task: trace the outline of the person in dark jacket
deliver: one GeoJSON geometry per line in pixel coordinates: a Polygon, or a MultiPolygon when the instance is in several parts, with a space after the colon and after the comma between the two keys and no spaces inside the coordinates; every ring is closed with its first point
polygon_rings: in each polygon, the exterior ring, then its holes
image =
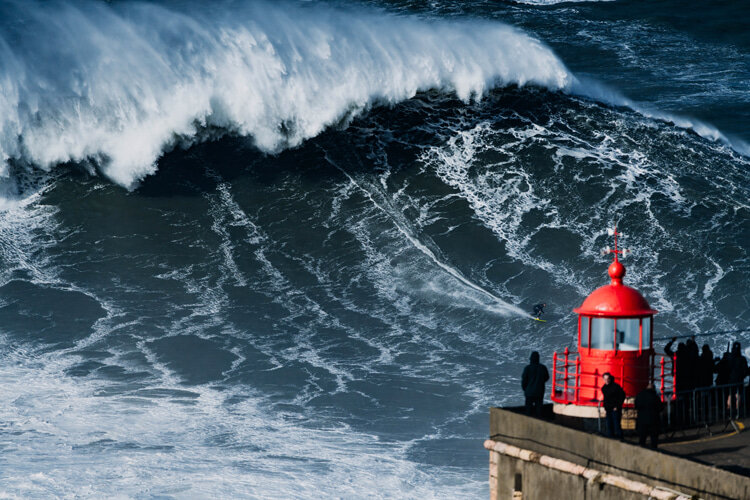
{"type": "Polygon", "coordinates": [[[686,365],[682,366],[687,370],[686,374],[687,382],[687,389],[692,390],[700,386],[700,358],[699,349],[694,336],[685,341],[685,353],[686,365]]]}
{"type": "Polygon", "coordinates": [[[708,344],[704,344],[702,347],[702,351],[699,360],[699,387],[708,387],[713,385],[714,360],[714,356],[708,344]]]}
{"type": "Polygon", "coordinates": [[[549,380],[549,374],[546,366],[540,363],[540,357],[538,351],[533,351],[530,356],[530,364],[525,367],[522,374],[522,387],[525,397],[525,404],[526,414],[541,417],[541,413],[546,381],[549,380]]]}
{"type": "Polygon", "coordinates": [[[686,344],[682,342],[678,343],[676,352],[672,350],[672,345],[678,338],[673,337],[664,349],[667,355],[674,360],[673,368],[675,373],[674,380],[674,389],[675,393],[691,390],[692,380],[692,368],[689,366],[687,348],[686,344]]]}
{"type": "Polygon", "coordinates": [[[729,359],[729,378],[728,383],[732,385],[727,403],[730,412],[730,416],[734,414],[736,418],[740,418],[741,395],[743,391],[744,380],[748,372],[748,362],[742,354],[740,342],[734,342],[729,359]]]}
{"type": "Polygon", "coordinates": [[[615,382],[615,378],[608,372],[603,375],[604,383],[601,389],[603,398],[603,406],[606,412],[607,432],[607,436],[623,439],[623,434],[621,426],[622,408],[626,395],[621,386],[615,382]]]}
{"type": "Polygon", "coordinates": [[[715,384],[719,386],[729,384],[730,371],[731,369],[730,362],[730,356],[728,352],[725,352],[720,359],[715,360],[715,371],[717,374],[715,384]]]}
{"type": "Polygon", "coordinates": [[[651,448],[656,449],[658,445],[658,438],[660,423],[659,415],[661,410],[662,404],[656,391],[653,384],[649,383],[645,389],[638,393],[635,399],[635,406],[637,413],[636,427],[639,437],[639,445],[645,446],[647,436],[650,436],[651,448]]]}

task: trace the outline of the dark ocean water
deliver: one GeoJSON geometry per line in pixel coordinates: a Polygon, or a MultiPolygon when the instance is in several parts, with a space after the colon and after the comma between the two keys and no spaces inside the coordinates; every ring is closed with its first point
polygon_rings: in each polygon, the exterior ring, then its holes
{"type": "MultiPolygon", "coordinates": [[[[87,498],[486,498],[488,406],[520,403],[519,376],[532,348],[550,365],[552,352],[574,343],[575,308],[591,290],[606,282],[607,229],[617,222],[629,249],[627,278],[658,310],[655,337],[742,328],[750,324],[750,38],[744,2],[549,2],[220,2],[209,8],[195,2],[8,2],[0,6],[0,371],[0,496],[12,498],[82,497],[87,498]],[[547,301],[548,324],[529,321],[530,307],[547,301]]],[[[735,338],[724,334],[709,340],[716,350],[735,338]]]]}

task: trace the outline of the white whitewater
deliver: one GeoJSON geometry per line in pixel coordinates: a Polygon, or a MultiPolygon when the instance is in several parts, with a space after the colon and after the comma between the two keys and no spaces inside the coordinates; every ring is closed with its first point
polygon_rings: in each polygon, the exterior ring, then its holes
{"type": "Polygon", "coordinates": [[[164,151],[179,141],[190,140],[211,129],[251,136],[261,150],[272,152],[292,146],[374,104],[393,104],[412,97],[421,90],[439,89],[456,93],[463,100],[479,97],[494,85],[531,83],[555,89],[568,88],[573,79],[561,61],[540,42],[504,24],[474,20],[443,22],[421,20],[358,10],[337,10],[316,6],[314,10],[290,3],[262,1],[230,9],[194,7],[187,13],[147,4],[106,5],[84,1],[67,4],[15,4],[13,14],[28,19],[23,32],[17,33],[6,23],[0,48],[0,156],[22,160],[47,169],[61,162],[93,160],[107,177],[128,188],[155,171],[155,162],[164,151]]]}
{"type": "Polygon", "coordinates": [[[376,104],[393,105],[431,88],[454,93],[463,100],[479,98],[494,86],[532,84],[582,95],[618,106],[627,106],[650,117],[669,122],[750,155],[749,145],[730,140],[710,125],[644,108],[600,84],[577,79],[545,44],[503,23],[477,20],[431,21],[359,9],[343,10],[317,5],[313,8],[294,3],[258,1],[246,4],[182,5],[182,11],[153,4],[105,4],[83,0],[66,3],[9,2],[0,11],[0,65],[0,176],[9,176],[9,159],[48,170],[62,162],[76,161],[98,170],[119,185],[130,188],[155,171],[158,158],[168,149],[228,132],[251,137],[258,148],[269,153],[294,146],[376,104]]]}

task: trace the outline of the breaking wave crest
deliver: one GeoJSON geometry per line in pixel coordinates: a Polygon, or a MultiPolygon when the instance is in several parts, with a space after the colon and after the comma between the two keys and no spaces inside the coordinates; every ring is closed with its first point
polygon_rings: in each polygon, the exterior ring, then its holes
{"type": "Polygon", "coordinates": [[[303,7],[298,4],[260,1],[247,5],[207,9],[196,4],[182,11],[152,4],[101,4],[83,0],[71,3],[14,3],[1,7],[4,21],[0,35],[0,152],[4,161],[18,160],[48,169],[59,163],[73,161],[91,164],[115,182],[128,188],[155,171],[155,163],[164,150],[181,143],[228,131],[252,137],[258,148],[269,153],[293,146],[375,104],[393,104],[414,96],[420,90],[437,89],[454,92],[464,101],[480,96],[492,85],[532,83],[554,89],[567,89],[574,79],[560,60],[540,42],[502,23],[473,20],[442,22],[388,15],[371,11],[303,7]]]}
{"type": "Polygon", "coordinates": [[[479,98],[494,86],[531,84],[581,95],[616,106],[630,107],[650,118],[667,121],[750,156],[749,145],[728,138],[710,125],[648,109],[595,82],[577,78],[550,49],[537,40],[505,24],[473,19],[442,21],[392,15],[372,10],[305,6],[297,3],[261,1],[246,4],[220,3],[208,8],[197,3],[164,6],[144,3],[109,4],[80,0],[73,2],[9,2],[0,7],[0,79],[0,177],[10,177],[13,162],[49,169],[60,163],[77,162],[129,189],[156,170],[156,161],[166,150],[229,133],[250,137],[261,151],[277,152],[315,136],[328,127],[347,123],[352,117],[376,104],[392,105],[413,97],[418,92],[433,89],[454,93],[464,101],[479,98]]]}

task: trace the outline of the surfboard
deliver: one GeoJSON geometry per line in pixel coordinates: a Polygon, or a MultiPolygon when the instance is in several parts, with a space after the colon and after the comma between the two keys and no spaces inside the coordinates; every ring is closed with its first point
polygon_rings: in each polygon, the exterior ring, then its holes
{"type": "Polygon", "coordinates": [[[534,320],[540,322],[547,322],[547,320],[545,320],[538,318],[531,318],[534,320]]]}

